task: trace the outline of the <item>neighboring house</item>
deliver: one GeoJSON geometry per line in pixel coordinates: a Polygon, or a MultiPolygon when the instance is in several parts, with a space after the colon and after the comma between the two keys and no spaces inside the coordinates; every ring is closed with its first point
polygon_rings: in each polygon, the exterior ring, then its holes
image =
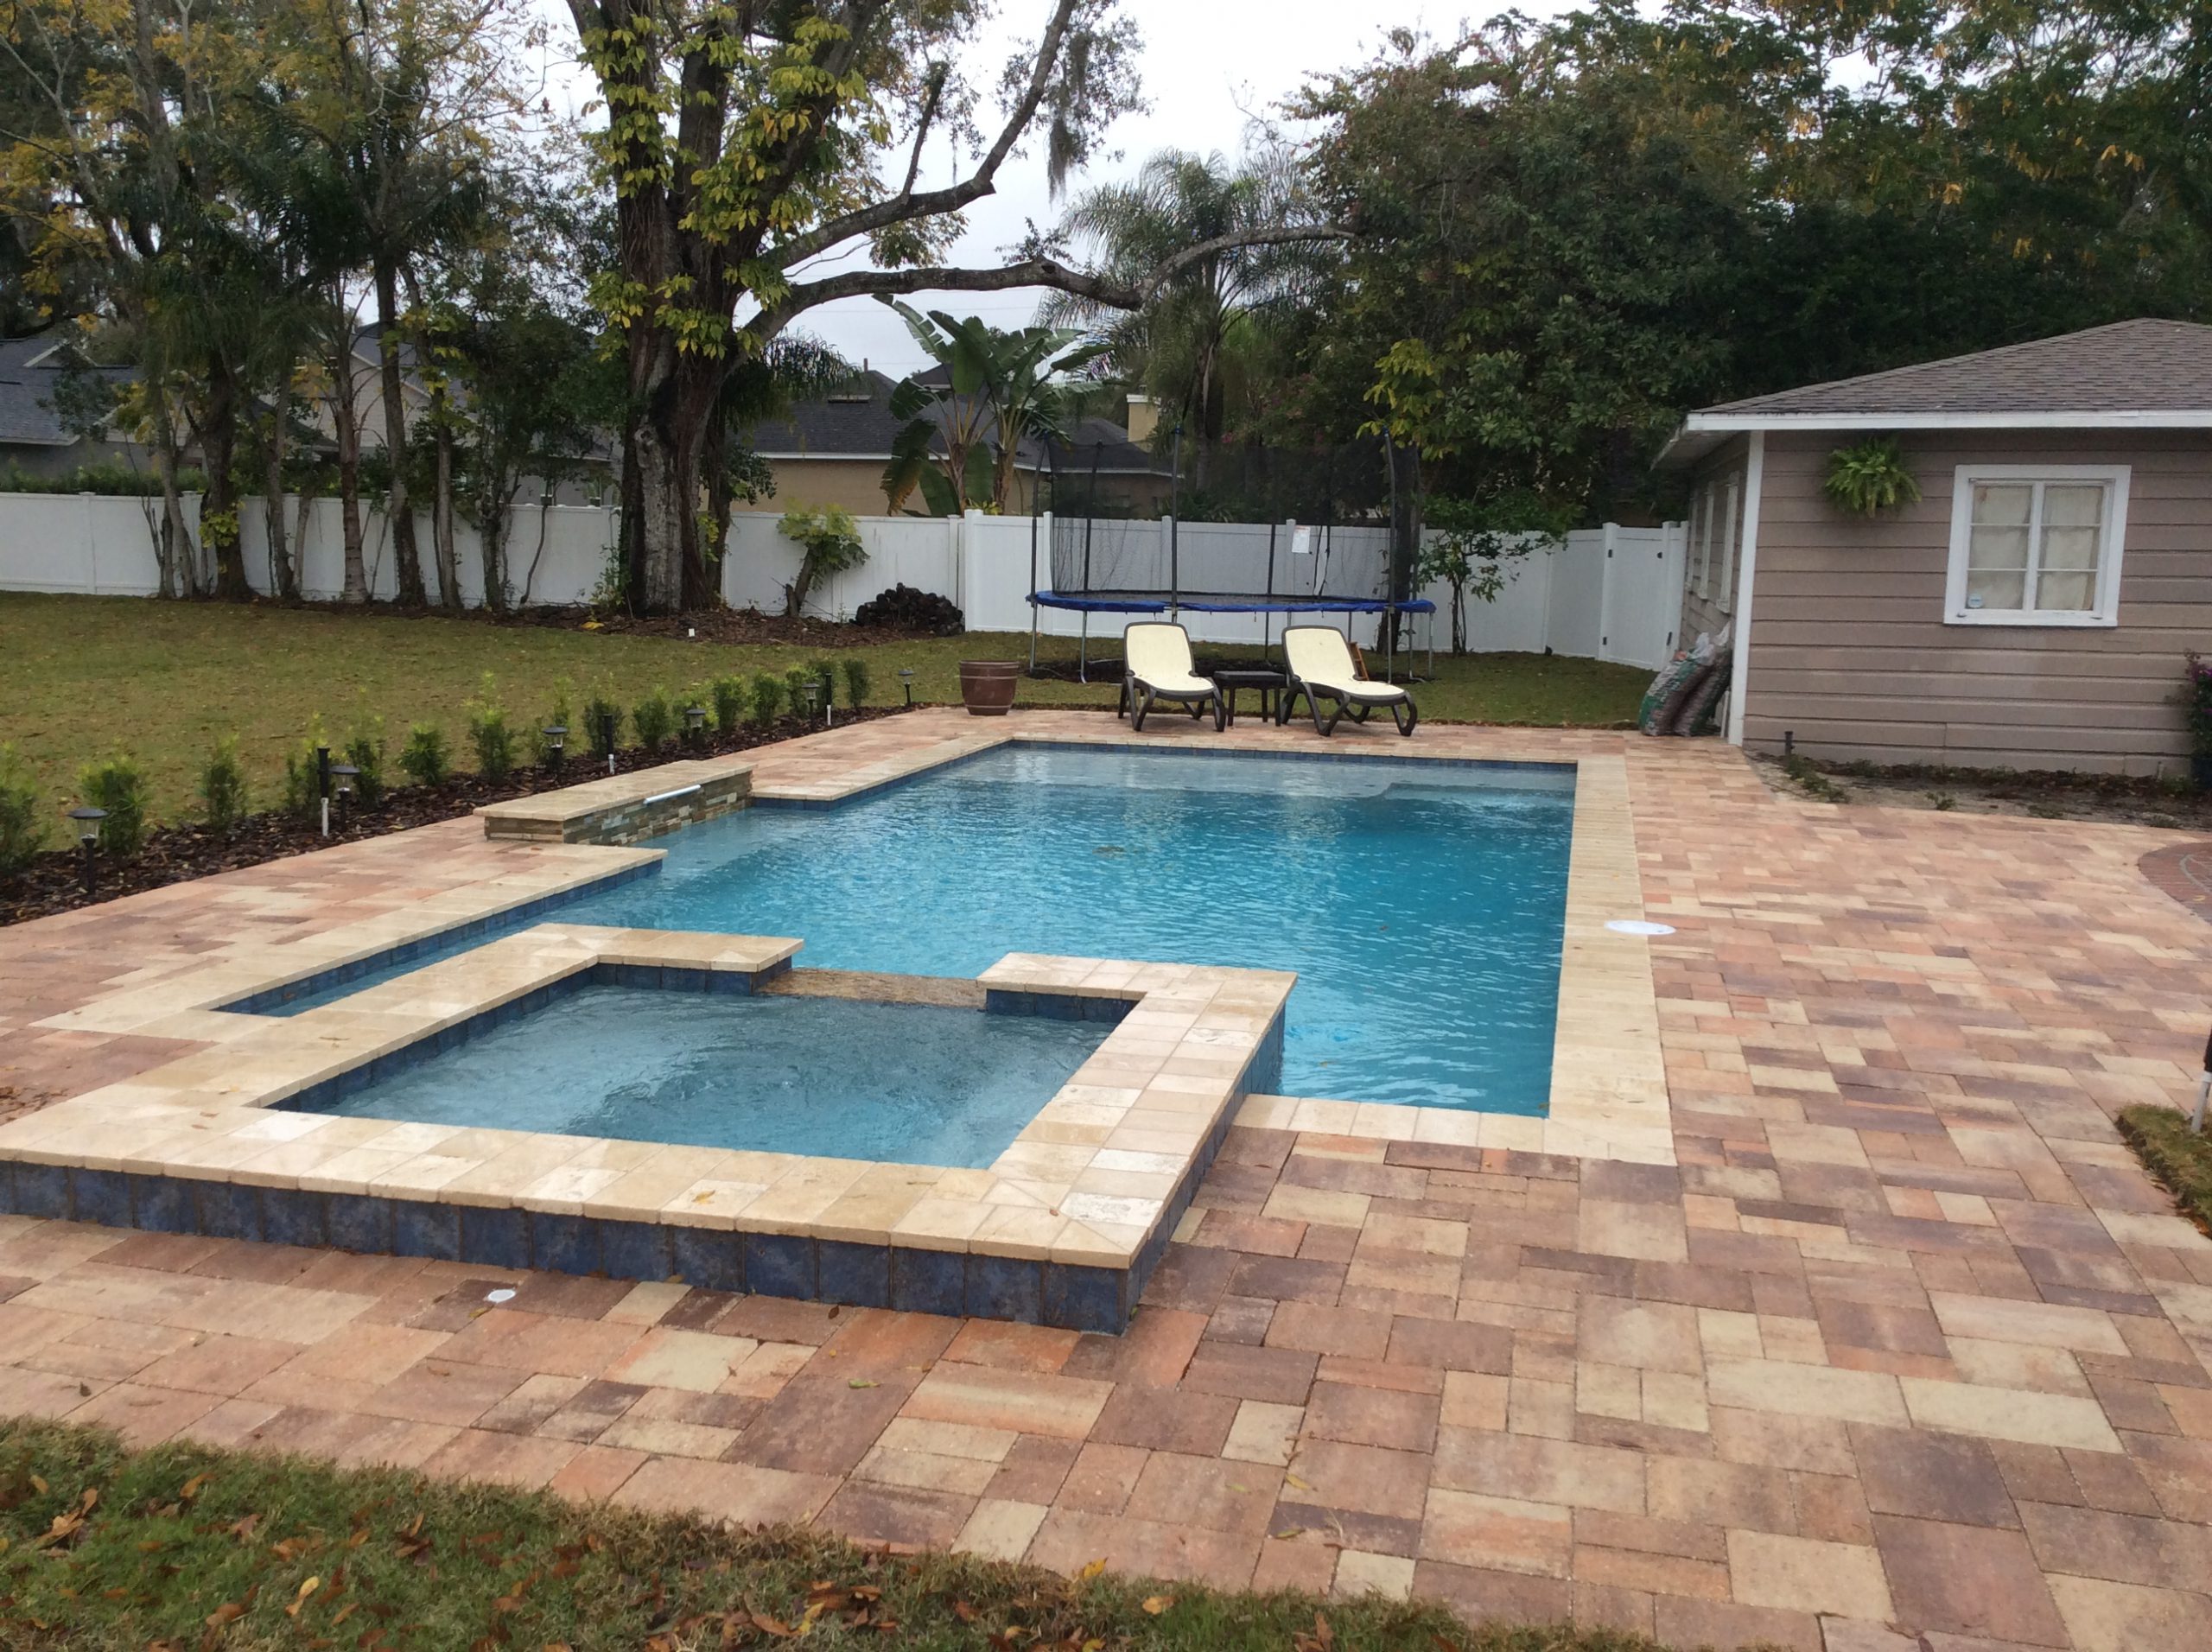
{"type": "MultiPolygon", "coordinates": [[[[0,473],[12,469],[37,477],[65,477],[88,465],[124,462],[150,469],[150,454],[141,445],[112,436],[90,437],[68,429],[57,409],[56,391],[71,365],[72,340],[49,333],[0,341],[0,473]]],[[[134,377],[129,368],[91,369],[118,386],[134,377]]]]}
{"type": "MultiPolygon", "coordinates": [[[[776,482],[775,495],[738,508],[779,513],[794,505],[837,505],[858,515],[883,515],[889,509],[881,480],[903,421],[890,413],[889,400],[898,381],[866,368],[846,386],[823,397],[795,404],[785,417],[763,422],[748,434],[752,448],[768,462],[776,482]]],[[[1037,499],[1039,473],[1056,462],[1064,473],[1080,469],[1086,478],[1096,462],[1100,499],[1128,515],[1153,516],[1165,509],[1173,490],[1173,474],[1166,464],[1129,439],[1129,431],[1109,419],[1092,417],[1078,420],[1056,455],[1031,440],[1022,442],[1010,511],[1027,513],[1037,499]]],[[[917,376],[922,383],[944,382],[941,367],[917,376]]],[[[910,511],[922,508],[918,494],[906,502],[910,511]]]]}
{"type": "Polygon", "coordinates": [[[2179,770],[2190,749],[2175,695],[2190,649],[2212,649],[2212,327],[2139,321],[1704,409],[1689,415],[1658,462],[1691,471],[1690,543],[1682,636],[1732,626],[1736,647],[1726,733],[1748,749],[1876,761],[2152,773],[2179,770]],[[1880,435],[1897,436],[1922,499],[1872,519],[1846,513],[1823,493],[1827,460],[1835,449],[1880,435]]]}

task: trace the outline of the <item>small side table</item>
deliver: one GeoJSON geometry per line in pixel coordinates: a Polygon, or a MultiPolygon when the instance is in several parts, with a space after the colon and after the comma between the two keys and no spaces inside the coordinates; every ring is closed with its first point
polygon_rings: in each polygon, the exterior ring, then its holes
{"type": "Polygon", "coordinates": [[[1227,723],[1233,725],[1236,720],[1237,695],[1240,689],[1255,690],[1260,697],[1260,709],[1263,721],[1272,721],[1276,715],[1280,696],[1287,685],[1286,675],[1279,670],[1258,668],[1215,670],[1211,677],[1223,694],[1227,723]]]}

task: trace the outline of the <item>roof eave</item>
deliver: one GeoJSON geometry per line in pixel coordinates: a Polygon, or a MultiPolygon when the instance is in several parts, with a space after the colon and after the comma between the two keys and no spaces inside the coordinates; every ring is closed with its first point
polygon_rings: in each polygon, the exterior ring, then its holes
{"type": "Polygon", "coordinates": [[[1689,434],[1726,435],[1760,430],[1953,429],[2212,429],[2212,409],[2200,410],[1934,411],[1777,412],[1707,410],[1688,414],[1675,440],[1689,434]]]}

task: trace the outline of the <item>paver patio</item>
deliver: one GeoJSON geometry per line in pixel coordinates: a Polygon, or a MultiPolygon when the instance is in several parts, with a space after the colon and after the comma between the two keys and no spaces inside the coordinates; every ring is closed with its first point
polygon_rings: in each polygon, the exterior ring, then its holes
{"type": "MultiPolygon", "coordinates": [[[[1678,1165],[1656,1166],[1259,1128],[1236,1130],[1123,1338],[692,1291],[5,1218],[0,1225],[0,1410],[110,1424],[140,1442],[175,1436],[399,1464],[745,1519],[814,1519],[860,1537],[1243,1584],[1421,1592],[1486,1615],[1618,1623],[1685,1644],[1761,1640],[1834,1652],[1987,1652],[2002,1645],[2140,1652],[2212,1645],[2212,1245],[2139,1171],[2107,1119],[2126,1103],[2187,1096],[2212,1003],[2212,926],[2153,886],[2136,863],[2172,839],[2147,829],[1827,806],[1776,797],[1726,747],[1586,734],[1429,727],[1415,747],[1488,757],[1626,753],[1646,912],[1677,928],[1652,946],[1678,1165]]],[[[188,1038],[111,1037],[35,1026],[102,993],[192,968],[238,940],[312,933],[509,870],[536,853],[461,821],[0,931],[0,1082],[22,1109],[139,1072],[195,1048],[188,1038]]],[[[957,713],[928,711],[754,753],[758,778],[806,785],[974,729],[957,713]]],[[[1245,721],[1225,736],[1156,721],[1145,739],[1312,747],[1313,733],[1245,721]]],[[[1097,715],[1035,713],[1026,729],[1097,733],[1097,715]]],[[[1345,725],[1337,747],[1403,747],[1345,725]]]]}

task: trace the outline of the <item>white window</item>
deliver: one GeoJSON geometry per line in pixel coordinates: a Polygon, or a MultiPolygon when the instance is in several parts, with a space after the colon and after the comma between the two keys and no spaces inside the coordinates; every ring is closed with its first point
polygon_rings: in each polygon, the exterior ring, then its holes
{"type": "Polygon", "coordinates": [[[1712,512],[1712,491],[1709,486],[1697,490],[1693,499],[1690,530],[1690,588],[1694,594],[1702,598],[1708,594],[1708,574],[1710,564],[1710,533],[1712,512]]]}
{"type": "Polygon", "coordinates": [[[2126,467],[1963,466],[1956,470],[1945,614],[1947,623],[2014,626],[2112,626],[2115,623],[2130,473],[2126,467]]]}

